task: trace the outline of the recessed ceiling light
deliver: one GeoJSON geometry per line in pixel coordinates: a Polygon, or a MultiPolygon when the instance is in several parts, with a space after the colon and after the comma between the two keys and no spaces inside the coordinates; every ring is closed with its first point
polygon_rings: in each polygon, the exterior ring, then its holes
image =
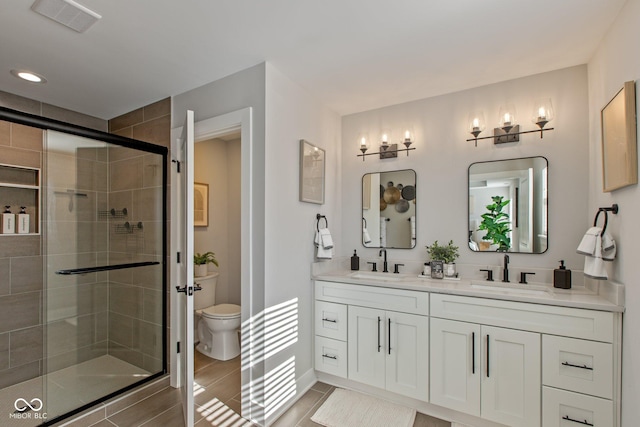
{"type": "Polygon", "coordinates": [[[35,83],[46,83],[47,80],[42,76],[27,70],[20,70],[12,69],[10,72],[12,75],[23,80],[35,83]]]}

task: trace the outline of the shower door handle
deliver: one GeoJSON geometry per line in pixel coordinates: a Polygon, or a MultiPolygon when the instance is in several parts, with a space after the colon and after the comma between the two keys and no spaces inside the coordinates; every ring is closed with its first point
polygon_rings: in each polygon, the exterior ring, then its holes
{"type": "Polygon", "coordinates": [[[176,285],[176,289],[178,293],[184,293],[189,296],[193,296],[194,290],[201,290],[202,288],[198,286],[196,286],[196,288],[189,286],[188,288],[186,285],[182,287],[176,285]]]}
{"type": "Polygon", "coordinates": [[[202,288],[199,283],[194,283],[193,291],[198,291],[202,290],[202,288]]]}

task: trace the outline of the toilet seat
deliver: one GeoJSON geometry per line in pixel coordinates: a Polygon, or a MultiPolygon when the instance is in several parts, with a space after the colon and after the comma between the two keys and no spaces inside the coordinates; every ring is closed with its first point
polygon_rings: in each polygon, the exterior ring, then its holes
{"type": "Polygon", "coordinates": [[[232,318],[240,316],[241,312],[241,306],[234,304],[221,304],[208,307],[201,310],[197,310],[198,313],[204,317],[212,319],[225,319],[232,318]]]}

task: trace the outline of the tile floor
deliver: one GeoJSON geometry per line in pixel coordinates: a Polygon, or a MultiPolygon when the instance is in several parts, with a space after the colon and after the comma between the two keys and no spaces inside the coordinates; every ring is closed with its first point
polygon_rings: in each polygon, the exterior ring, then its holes
{"type": "MultiPolygon", "coordinates": [[[[240,357],[224,362],[211,359],[196,352],[194,380],[197,384],[195,392],[195,427],[249,427],[253,425],[240,417],[241,398],[240,375],[240,357]]],[[[180,390],[172,388],[165,381],[165,385],[152,395],[110,415],[105,419],[95,424],[86,421],[78,420],[68,425],[75,427],[184,427],[180,390]]],[[[273,427],[309,427],[320,426],[309,419],[332,392],[335,387],[319,382],[309,390],[273,424],[273,427]]],[[[451,427],[451,423],[418,413],[413,427],[451,427]]]]}

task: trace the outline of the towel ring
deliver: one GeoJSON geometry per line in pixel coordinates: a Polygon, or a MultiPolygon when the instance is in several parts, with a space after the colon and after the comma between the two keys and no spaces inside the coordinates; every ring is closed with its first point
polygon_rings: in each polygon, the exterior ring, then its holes
{"type": "Polygon", "coordinates": [[[320,220],[323,219],[325,220],[325,228],[328,228],[328,221],[326,217],[326,216],[319,214],[316,215],[317,221],[317,231],[319,231],[320,227],[319,229],[320,220]]]}
{"type": "Polygon", "coordinates": [[[595,217],[594,222],[594,227],[597,226],[598,219],[600,215],[600,213],[604,212],[604,224],[602,228],[601,234],[601,238],[604,234],[606,230],[608,222],[608,215],[607,211],[603,209],[599,209],[595,217]]]}
{"type": "Polygon", "coordinates": [[[608,212],[612,212],[613,214],[617,214],[619,211],[619,206],[616,204],[614,204],[610,207],[600,207],[595,217],[593,226],[595,227],[597,224],[598,219],[601,212],[605,212],[604,221],[605,221],[602,229],[601,236],[602,237],[604,236],[608,223],[608,212]]]}

